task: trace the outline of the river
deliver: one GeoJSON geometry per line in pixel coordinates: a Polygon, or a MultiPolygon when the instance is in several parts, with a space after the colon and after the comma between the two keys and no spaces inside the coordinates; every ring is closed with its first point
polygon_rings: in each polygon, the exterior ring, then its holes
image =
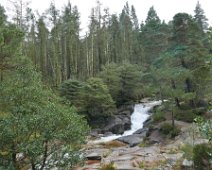
{"type": "Polygon", "coordinates": [[[150,115],[149,112],[154,106],[162,104],[161,103],[161,101],[151,101],[151,102],[139,104],[135,104],[134,109],[134,111],[131,116],[131,129],[126,131],[121,135],[114,135],[116,134],[109,136],[105,137],[101,137],[101,138],[94,141],[91,143],[102,143],[111,141],[119,138],[122,137],[126,136],[131,135],[135,132],[143,127],[144,122],[148,119],[150,115]]]}

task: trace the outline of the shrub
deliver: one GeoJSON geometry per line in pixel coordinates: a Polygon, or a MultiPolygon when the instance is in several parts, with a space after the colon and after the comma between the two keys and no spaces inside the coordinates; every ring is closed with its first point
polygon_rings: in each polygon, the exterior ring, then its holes
{"type": "Polygon", "coordinates": [[[181,110],[178,110],[176,114],[176,119],[179,120],[191,123],[192,122],[193,122],[196,117],[196,114],[191,110],[183,110],[185,111],[181,110]]]}
{"type": "Polygon", "coordinates": [[[85,82],[81,82],[77,80],[68,80],[64,82],[63,83],[60,88],[60,92],[62,96],[69,100],[71,104],[73,104],[77,109],[77,111],[85,116],[90,124],[94,124],[98,125],[105,121],[104,120],[104,119],[111,116],[115,111],[115,104],[110,94],[107,86],[103,82],[100,78],[90,78],[85,82]],[[94,123],[90,123],[93,122],[94,120],[94,123]]]}
{"type": "Polygon", "coordinates": [[[196,145],[193,150],[193,159],[195,168],[199,170],[212,169],[212,145],[210,144],[198,144],[200,145],[196,145]]]}
{"type": "Polygon", "coordinates": [[[178,127],[174,127],[169,123],[165,123],[161,125],[160,131],[164,134],[171,137],[172,138],[176,136],[180,133],[180,129],[176,128],[178,127]]]}
{"type": "Polygon", "coordinates": [[[167,135],[171,132],[173,128],[171,124],[169,123],[164,123],[164,125],[163,123],[160,129],[160,130],[163,134],[167,135]]]}
{"type": "Polygon", "coordinates": [[[153,121],[156,122],[160,122],[166,120],[164,116],[165,114],[165,112],[157,110],[156,113],[153,114],[153,121]]]}
{"type": "Polygon", "coordinates": [[[184,153],[184,158],[187,158],[185,159],[191,160],[193,157],[193,146],[188,144],[184,144],[181,148],[181,149],[184,153]]]}

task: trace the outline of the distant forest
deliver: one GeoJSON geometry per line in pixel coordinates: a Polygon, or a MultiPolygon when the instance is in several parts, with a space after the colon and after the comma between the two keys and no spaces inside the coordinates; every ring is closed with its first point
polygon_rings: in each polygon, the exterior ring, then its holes
{"type": "MultiPolygon", "coordinates": [[[[195,15],[183,14],[177,14],[170,23],[166,23],[159,18],[154,8],[150,8],[145,21],[140,24],[136,15],[135,6],[130,6],[127,2],[120,14],[110,14],[108,9],[103,9],[98,1],[96,7],[92,8],[89,18],[89,22],[88,31],[84,37],[80,37],[80,14],[76,6],[68,3],[62,11],[59,11],[53,2],[43,15],[36,15],[31,9],[24,5],[22,1],[18,1],[15,5],[16,14],[13,18],[13,22],[18,28],[24,32],[25,36],[22,46],[22,52],[31,59],[38,70],[42,73],[43,79],[46,83],[54,87],[58,87],[63,81],[72,78],[83,80],[96,76],[103,70],[103,67],[111,63],[115,63],[119,64],[127,62],[141,66],[144,72],[151,69],[156,69],[160,68],[158,64],[161,59],[168,55],[174,57],[168,57],[176,60],[179,52],[194,53],[197,48],[204,48],[206,54],[196,54],[195,58],[203,58],[198,55],[204,55],[204,60],[208,60],[206,56],[211,53],[211,33],[212,29],[208,26],[207,19],[201,6],[198,2],[194,9],[195,15]],[[189,36],[189,40],[180,40],[180,36],[185,38],[189,36]],[[189,42],[199,40],[196,44],[189,42]],[[26,9],[26,16],[22,15],[26,9]],[[190,48],[189,50],[184,48],[190,48]]],[[[181,67],[187,70],[192,70],[189,65],[194,64],[189,61],[184,64],[182,63],[181,67]]]]}

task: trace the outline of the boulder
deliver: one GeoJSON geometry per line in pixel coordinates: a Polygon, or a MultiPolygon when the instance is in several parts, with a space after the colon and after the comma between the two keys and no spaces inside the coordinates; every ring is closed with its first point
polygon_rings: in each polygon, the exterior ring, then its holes
{"type": "Polygon", "coordinates": [[[145,138],[145,133],[141,133],[143,134],[135,134],[131,135],[118,138],[117,140],[125,143],[129,144],[130,147],[133,147],[143,142],[144,136],[145,138]]]}
{"type": "Polygon", "coordinates": [[[148,136],[148,140],[150,144],[162,143],[164,141],[164,137],[160,132],[158,129],[156,129],[152,131],[148,136]]]}
{"type": "Polygon", "coordinates": [[[100,129],[93,129],[92,131],[91,129],[90,136],[93,137],[98,137],[99,135],[100,133],[101,135],[102,130],[100,129]]]}
{"type": "Polygon", "coordinates": [[[123,134],[124,132],[125,131],[130,129],[131,125],[131,115],[133,112],[133,106],[126,106],[119,109],[118,108],[118,113],[114,115],[110,118],[107,121],[106,126],[102,129],[102,133],[111,132],[114,134],[123,134]]]}
{"type": "Polygon", "coordinates": [[[146,134],[149,130],[149,128],[145,128],[147,127],[143,128],[142,128],[134,132],[133,134],[141,134],[145,133],[146,134]]]}
{"type": "Polygon", "coordinates": [[[151,116],[145,121],[144,120],[143,127],[145,127],[149,125],[153,122],[151,116]]]}

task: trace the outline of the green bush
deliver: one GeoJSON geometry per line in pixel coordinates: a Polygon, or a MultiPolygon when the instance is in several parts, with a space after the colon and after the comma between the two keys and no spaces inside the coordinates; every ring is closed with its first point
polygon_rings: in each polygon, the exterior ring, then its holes
{"type": "Polygon", "coordinates": [[[183,157],[184,155],[184,159],[185,158],[189,160],[191,160],[193,157],[193,146],[188,144],[185,144],[181,146],[181,149],[184,153],[183,157]]]}
{"type": "Polygon", "coordinates": [[[160,130],[163,134],[167,135],[171,132],[173,128],[171,124],[169,123],[164,123],[163,125],[162,123],[160,130]]]}
{"type": "Polygon", "coordinates": [[[164,118],[165,112],[158,110],[153,114],[153,121],[156,122],[160,122],[166,120],[165,116],[164,118]]]}
{"type": "Polygon", "coordinates": [[[162,133],[172,138],[176,136],[180,133],[180,129],[176,128],[178,127],[174,127],[169,123],[165,123],[161,125],[160,130],[162,133]]]}
{"type": "Polygon", "coordinates": [[[104,82],[108,87],[110,93],[113,99],[118,107],[125,104],[129,104],[133,103],[133,101],[139,100],[142,96],[143,92],[142,79],[142,73],[141,69],[138,65],[125,62],[122,64],[116,64],[112,63],[108,65],[107,64],[99,74],[99,76],[104,82]]]}
{"type": "Polygon", "coordinates": [[[64,82],[63,83],[60,88],[60,94],[68,100],[70,101],[70,103],[76,107],[79,113],[84,115],[87,119],[90,124],[101,124],[103,123],[105,118],[110,117],[115,111],[115,104],[109,92],[107,85],[99,78],[89,78],[86,82],[82,82],[77,80],[68,80],[64,82]],[[96,123],[91,123],[91,122],[95,122],[96,123]]]}
{"type": "Polygon", "coordinates": [[[195,169],[201,170],[205,170],[212,169],[212,145],[210,144],[198,144],[200,145],[196,145],[193,150],[193,158],[195,169]]]}
{"type": "Polygon", "coordinates": [[[193,122],[197,115],[191,110],[178,110],[176,113],[176,119],[179,120],[191,123],[192,122],[193,122]]]}

